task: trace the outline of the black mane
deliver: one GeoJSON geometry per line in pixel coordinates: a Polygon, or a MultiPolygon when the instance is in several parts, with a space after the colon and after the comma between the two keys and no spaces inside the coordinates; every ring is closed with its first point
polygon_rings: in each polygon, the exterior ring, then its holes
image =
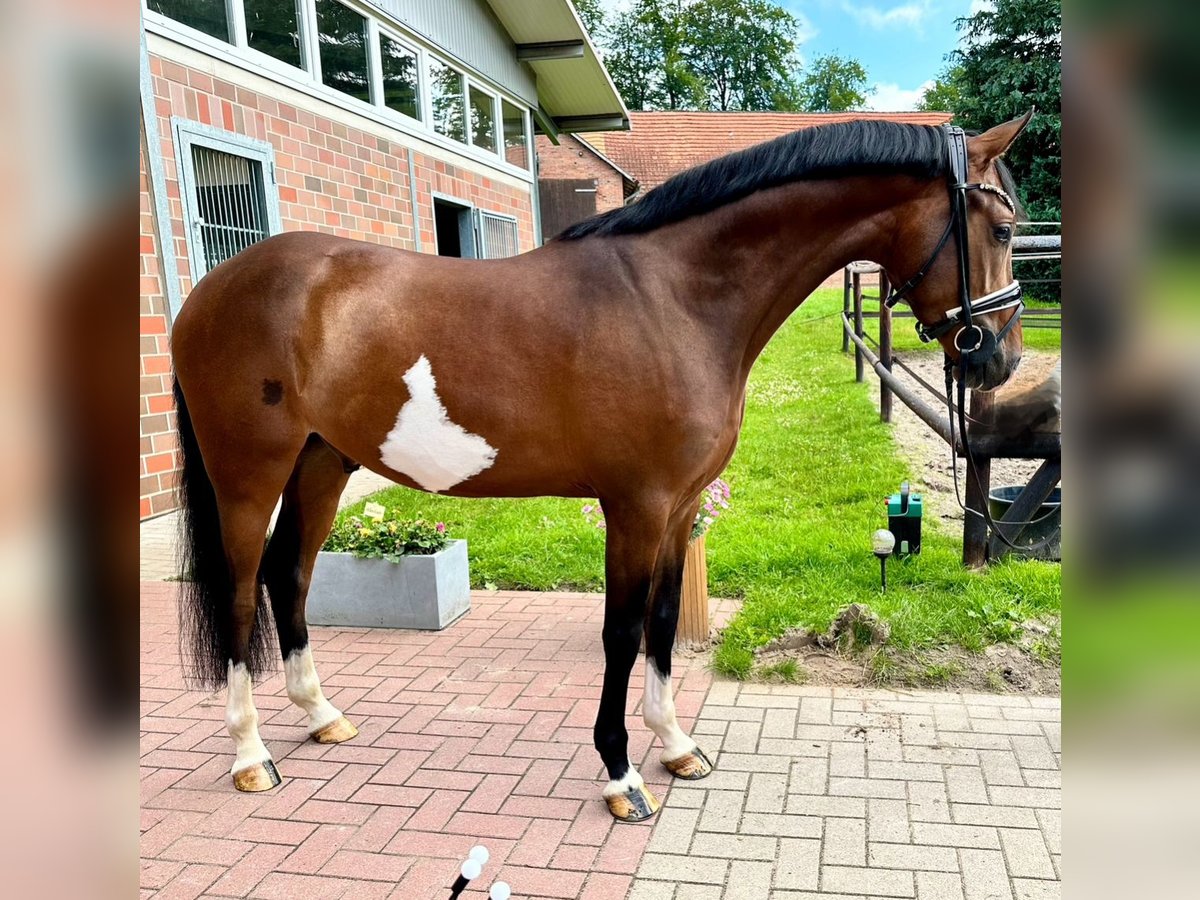
{"type": "Polygon", "coordinates": [[[635,203],[600,214],[565,229],[556,239],[568,241],[585,237],[641,233],[711,211],[760,191],[795,181],[878,174],[903,174],[930,179],[946,172],[944,137],[940,128],[875,120],[858,120],[806,128],[722,157],[675,175],[635,203]]]}

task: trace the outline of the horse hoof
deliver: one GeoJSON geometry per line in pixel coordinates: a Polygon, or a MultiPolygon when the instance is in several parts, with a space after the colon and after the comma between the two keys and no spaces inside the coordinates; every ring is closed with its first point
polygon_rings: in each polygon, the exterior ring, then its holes
{"type": "Polygon", "coordinates": [[[326,744],[340,743],[351,739],[358,735],[358,729],[344,716],[342,716],[312,733],[312,737],[316,742],[326,744]]]}
{"type": "Polygon", "coordinates": [[[647,820],[654,816],[660,808],[661,804],[645,784],[623,793],[605,798],[611,814],[617,821],[634,823],[647,820]]]}
{"type": "Polygon", "coordinates": [[[260,792],[269,790],[281,784],[281,778],[272,760],[268,759],[264,761],[232,773],[235,788],[239,791],[246,792],[260,792]]]}
{"type": "Polygon", "coordinates": [[[687,780],[698,780],[710,775],[714,768],[713,764],[702,750],[697,746],[690,752],[681,757],[663,763],[669,772],[675,777],[687,780]]]}

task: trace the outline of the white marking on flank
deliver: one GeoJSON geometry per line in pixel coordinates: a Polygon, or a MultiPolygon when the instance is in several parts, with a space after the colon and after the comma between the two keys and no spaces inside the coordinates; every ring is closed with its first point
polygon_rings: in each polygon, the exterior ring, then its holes
{"type": "Polygon", "coordinates": [[[470,433],[449,419],[446,409],[436,392],[436,383],[428,360],[423,354],[403,377],[411,396],[400,409],[394,428],[389,432],[380,448],[382,462],[390,468],[411,478],[423,488],[431,492],[444,491],[490,467],[497,453],[481,436],[470,433]]]}
{"type": "Polygon", "coordinates": [[[253,701],[251,677],[245,663],[235,665],[230,659],[227,683],[227,701],[226,720],[227,730],[235,742],[236,754],[231,774],[272,759],[260,737],[258,729],[258,714],[253,701]]]}
{"type": "Polygon", "coordinates": [[[308,729],[311,734],[340,718],[342,713],[324,697],[313,661],[310,647],[306,644],[302,649],[291,651],[284,664],[288,697],[309,715],[308,729]]]}
{"type": "Polygon", "coordinates": [[[677,724],[670,677],[660,674],[653,659],[648,657],[646,663],[643,709],[643,718],[646,725],[653,730],[663,743],[664,749],[660,758],[663,763],[681,758],[694,750],[697,745],[677,724]]]}
{"type": "Polygon", "coordinates": [[[634,789],[641,787],[644,782],[638,771],[630,763],[628,773],[621,779],[610,780],[601,793],[604,798],[623,795],[634,789]]]}

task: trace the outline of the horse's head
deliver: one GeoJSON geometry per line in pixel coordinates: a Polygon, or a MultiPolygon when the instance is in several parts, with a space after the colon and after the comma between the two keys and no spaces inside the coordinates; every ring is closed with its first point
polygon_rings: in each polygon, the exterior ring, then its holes
{"type": "Polygon", "coordinates": [[[908,301],[919,323],[918,330],[924,340],[938,340],[959,373],[963,356],[966,352],[965,382],[970,388],[987,391],[1002,385],[1014,372],[1024,350],[1020,321],[1020,287],[1013,279],[1011,245],[1018,212],[1010,178],[1000,158],[1028,123],[1031,113],[966,139],[964,148],[960,142],[958,157],[966,172],[955,171],[955,137],[948,131],[950,166],[947,185],[938,185],[920,200],[921,212],[910,221],[912,229],[898,242],[904,249],[898,271],[918,273],[896,291],[900,298],[908,301]],[[970,313],[965,312],[964,293],[968,294],[970,313]],[[967,251],[961,253],[961,239],[965,234],[967,251]],[[967,278],[963,278],[965,256],[967,278]]]}

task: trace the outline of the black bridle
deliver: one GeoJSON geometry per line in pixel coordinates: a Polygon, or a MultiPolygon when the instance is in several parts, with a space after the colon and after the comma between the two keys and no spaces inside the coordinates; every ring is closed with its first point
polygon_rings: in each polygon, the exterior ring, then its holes
{"type": "Polygon", "coordinates": [[[917,324],[916,329],[921,342],[931,342],[956,329],[954,345],[964,360],[970,354],[979,350],[984,345],[984,329],[974,322],[974,316],[1015,309],[1008,321],[995,336],[995,347],[1019,320],[1024,308],[1020,284],[1015,279],[1003,288],[976,299],[971,300],[967,208],[967,194],[971,191],[983,191],[996,195],[1015,213],[1015,202],[1002,189],[987,183],[969,183],[966,134],[960,126],[943,125],[948,157],[947,173],[950,202],[950,218],[932,253],[916,274],[888,296],[884,302],[890,308],[905,299],[922,282],[950,239],[951,235],[955,235],[958,260],[960,306],[947,311],[943,320],[932,325],[917,324]]]}
{"type": "MultiPolygon", "coordinates": [[[[983,494],[981,477],[969,444],[965,410],[967,371],[973,356],[987,345],[984,356],[990,356],[1021,317],[1024,307],[1020,283],[1014,279],[1007,285],[982,297],[971,300],[967,208],[967,194],[971,191],[984,191],[996,195],[1015,213],[1015,202],[1001,189],[988,183],[968,183],[967,139],[962,127],[942,125],[947,151],[947,170],[951,217],[930,256],[914,275],[883,301],[889,309],[906,298],[923,280],[953,235],[956,239],[958,263],[960,306],[947,311],[943,319],[932,325],[917,323],[916,330],[921,342],[930,343],[956,329],[952,343],[959,352],[957,403],[958,429],[968,469],[983,494]],[[990,341],[986,339],[988,332],[973,320],[975,316],[996,313],[1008,309],[1014,310],[1008,320],[990,341]]],[[[1049,542],[1050,538],[1031,548],[1012,543],[997,526],[984,499],[982,512],[970,509],[963,503],[959,489],[957,465],[953,458],[955,421],[954,376],[955,363],[947,352],[945,357],[946,397],[950,417],[952,461],[956,498],[965,513],[982,517],[992,533],[1010,549],[1021,550],[1035,549],[1049,542]]],[[[1041,519],[1028,522],[1006,522],[1005,525],[1029,525],[1041,519]]]]}

